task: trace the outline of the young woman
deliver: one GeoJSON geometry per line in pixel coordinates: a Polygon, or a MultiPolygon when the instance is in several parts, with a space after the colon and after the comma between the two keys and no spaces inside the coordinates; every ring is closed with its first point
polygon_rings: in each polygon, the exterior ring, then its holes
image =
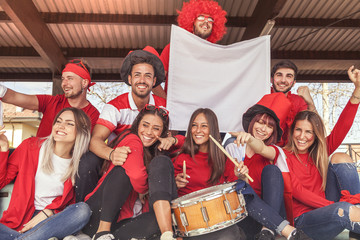
{"type": "Polygon", "coordinates": [[[8,159],[8,140],[2,131],[0,135],[0,187],[2,188],[16,178],[9,206],[0,221],[0,239],[4,240],[23,239],[46,240],[52,237],[62,238],[78,231],[84,226],[89,219],[91,214],[89,207],[84,203],[78,203],[71,205],[74,201],[74,194],[73,185],[81,155],[87,150],[89,144],[91,123],[88,117],[82,110],[74,108],[65,108],[58,113],[53,123],[51,135],[44,139],[32,138],[24,140],[8,159]]]}
{"type": "MultiPolygon", "coordinates": [[[[344,139],[352,124],[357,111],[360,100],[360,71],[352,66],[348,71],[349,78],[355,84],[355,89],[348,103],[345,107],[331,133],[328,137],[325,137],[325,130],[324,125],[319,115],[310,111],[304,111],[297,114],[291,127],[287,145],[283,148],[287,158],[287,164],[290,172],[293,198],[293,211],[295,219],[295,226],[302,229],[306,234],[315,239],[331,239],[341,232],[346,229],[360,234],[360,208],[355,207],[353,204],[360,203],[358,196],[349,195],[360,193],[360,186],[358,174],[354,165],[350,157],[344,154],[334,154],[329,163],[328,156],[335,151],[344,139]],[[349,190],[350,194],[340,195],[340,190],[349,190]]],[[[241,133],[237,138],[237,144],[242,144],[246,143],[252,147],[256,153],[270,159],[274,159],[276,155],[275,150],[247,133],[241,133]]],[[[274,185],[273,190],[274,194],[279,193],[274,185]]]]}
{"type": "MultiPolygon", "coordinates": [[[[248,145],[238,146],[234,143],[235,138],[231,138],[226,146],[226,150],[235,158],[239,160],[243,160],[245,165],[249,168],[249,172],[254,181],[249,183],[256,193],[261,198],[281,216],[286,217],[284,206],[283,193],[284,184],[280,169],[274,165],[274,160],[265,158],[257,153],[248,145]],[[275,196],[269,191],[272,185],[276,185],[281,189],[280,194],[275,196]]],[[[242,121],[244,129],[255,138],[262,141],[268,146],[272,146],[276,152],[276,160],[279,153],[278,148],[274,144],[280,140],[283,132],[280,126],[283,121],[285,121],[290,109],[291,104],[283,93],[273,93],[263,96],[258,103],[251,107],[244,113],[242,121]]],[[[261,230],[261,225],[249,218],[241,223],[242,227],[247,229],[246,235],[250,238],[261,230]]],[[[265,228],[257,235],[267,235],[275,239],[275,234],[265,228]]],[[[234,136],[238,133],[232,133],[234,136]]]]}
{"type": "MultiPolygon", "coordinates": [[[[178,195],[182,196],[186,194],[218,184],[235,181],[239,178],[244,179],[248,169],[243,162],[240,162],[240,169],[234,167],[233,163],[230,162],[221,151],[209,137],[209,134],[216,139],[220,139],[217,117],[212,110],[205,108],[200,108],[193,113],[190,120],[186,137],[185,142],[178,156],[174,159],[174,163],[176,182],[178,189],[178,195]],[[186,178],[183,173],[183,162],[186,161],[186,178]]],[[[259,198],[255,193],[251,195],[245,195],[246,207],[249,215],[262,224],[275,231],[291,239],[308,239],[301,231],[297,231],[292,227],[270,207],[259,198]]],[[[238,237],[234,233],[234,226],[221,231],[204,235],[202,239],[217,239],[221,237],[224,239],[235,239],[238,237]],[[217,235],[221,232],[223,235],[217,235]]]]}
{"type": "Polygon", "coordinates": [[[125,161],[121,166],[116,166],[112,163],[106,168],[106,172],[100,180],[95,190],[86,197],[86,202],[93,212],[91,219],[82,232],[100,240],[115,239],[147,238],[161,231],[162,235],[161,239],[166,239],[165,236],[173,240],[170,210],[170,201],[176,197],[176,188],[171,159],[165,155],[163,150],[167,149],[179,141],[175,138],[167,137],[169,121],[167,109],[148,104],[140,112],[134,121],[130,130],[126,130],[122,133],[112,142],[111,147],[116,148],[122,148],[125,161]],[[149,192],[149,205],[145,196],[149,192]]]}

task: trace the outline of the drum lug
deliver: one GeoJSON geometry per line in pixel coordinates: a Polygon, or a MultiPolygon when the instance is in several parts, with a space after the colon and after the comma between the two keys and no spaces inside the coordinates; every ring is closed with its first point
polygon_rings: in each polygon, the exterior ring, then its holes
{"type": "Polygon", "coordinates": [[[225,208],[227,214],[231,214],[231,209],[230,204],[228,200],[225,200],[223,201],[225,208]]]}
{"type": "Polygon", "coordinates": [[[206,207],[201,207],[201,212],[205,223],[206,221],[206,224],[209,220],[209,219],[206,207]]]}
{"type": "Polygon", "coordinates": [[[186,215],[183,211],[180,215],[181,223],[182,221],[183,226],[188,226],[189,225],[187,220],[186,215]]]}

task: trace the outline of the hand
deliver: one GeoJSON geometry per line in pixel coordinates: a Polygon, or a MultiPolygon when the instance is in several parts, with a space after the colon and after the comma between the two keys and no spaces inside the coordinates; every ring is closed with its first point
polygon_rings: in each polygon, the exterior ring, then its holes
{"type": "Polygon", "coordinates": [[[169,150],[171,146],[175,145],[176,141],[177,140],[173,137],[167,137],[165,138],[157,137],[160,142],[159,146],[158,147],[159,151],[165,150],[169,150]]]}
{"type": "Polygon", "coordinates": [[[241,143],[242,147],[245,143],[249,142],[253,138],[251,134],[250,133],[242,132],[238,132],[234,133],[232,132],[229,134],[236,136],[236,140],[233,142],[239,147],[241,143]]]}
{"type": "Polygon", "coordinates": [[[242,160],[238,165],[239,166],[235,166],[234,171],[235,176],[239,178],[240,179],[245,181],[248,178],[244,175],[249,173],[249,169],[248,168],[244,163],[242,160]]]}
{"type": "Polygon", "coordinates": [[[7,152],[9,148],[9,143],[7,138],[4,133],[7,131],[3,130],[5,126],[1,126],[0,129],[0,151],[3,152],[7,152]]]}
{"type": "Polygon", "coordinates": [[[148,197],[148,192],[147,192],[144,194],[139,193],[139,199],[142,204],[145,204],[145,201],[148,197]]]}
{"type": "Polygon", "coordinates": [[[179,173],[175,178],[176,183],[177,187],[177,188],[181,188],[186,186],[189,181],[185,179],[187,178],[191,178],[190,177],[189,175],[185,175],[187,176],[185,177],[183,173],[179,173]]]}
{"type": "MultiPolygon", "coordinates": [[[[31,229],[39,223],[47,218],[47,217],[41,210],[37,215],[32,218],[28,223],[24,224],[24,228],[23,228],[18,232],[23,233],[31,229]]],[[[51,210],[49,210],[45,209],[46,214],[48,214],[48,216],[52,216],[53,214],[51,210]]]]}
{"type": "Polygon", "coordinates": [[[360,87],[360,71],[359,69],[355,69],[354,65],[353,67],[352,65],[348,70],[348,75],[350,80],[354,83],[355,87],[360,87]]]}
{"type": "Polygon", "coordinates": [[[125,146],[121,146],[121,147],[114,148],[116,149],[111,153],[111,159],[112,163],[116,166],[122,166],[125,162],[127,158],[129,153],[131,153],[130,147],[125,146]]]}

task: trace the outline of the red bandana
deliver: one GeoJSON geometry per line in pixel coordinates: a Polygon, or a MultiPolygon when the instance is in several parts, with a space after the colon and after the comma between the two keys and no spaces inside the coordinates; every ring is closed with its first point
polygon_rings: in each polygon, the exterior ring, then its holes
{"type": "Polygon", "coordinates": [[[91,78],[89,72],[82,67],[77,64],[73,63],[68,63],[63,70],[62,73],[67,72],[72,72],[76,74],[82,78],[85,79],[89,80],[88,89],[89,91],[89,87],[90,87],[96,84],[91,82],[91,78]]]}

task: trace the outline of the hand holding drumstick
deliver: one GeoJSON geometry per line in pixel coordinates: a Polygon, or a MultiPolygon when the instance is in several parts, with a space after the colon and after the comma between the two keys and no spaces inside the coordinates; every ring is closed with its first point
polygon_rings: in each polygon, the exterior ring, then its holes
{"type": "MultiPolygon", "coordinates": [[[[224,153],[235,165],[239,170],[238,172],[242,173],[240,174],[244,173],[248,180],[252,182],[255,181],[249,176],[247,172],[248,172],[247,168],[248,167],[244,168],[245,165],[241,165],[225,150],[221,144],[210,135],[209,136],[211,139],[224,153]]],[[[238,174],[237,176],[239,176],[238,174]]]]}
{"type": "Polygon", "coordinates": [[[190,176],[186,174],[186,161],[183,161],[183,172],[178,174],[175,178],[176,183],[177,187],[177,188],[181,188],[186,186],[186,185],[189,181],[185,178],[190,178],[190,176]]]}

